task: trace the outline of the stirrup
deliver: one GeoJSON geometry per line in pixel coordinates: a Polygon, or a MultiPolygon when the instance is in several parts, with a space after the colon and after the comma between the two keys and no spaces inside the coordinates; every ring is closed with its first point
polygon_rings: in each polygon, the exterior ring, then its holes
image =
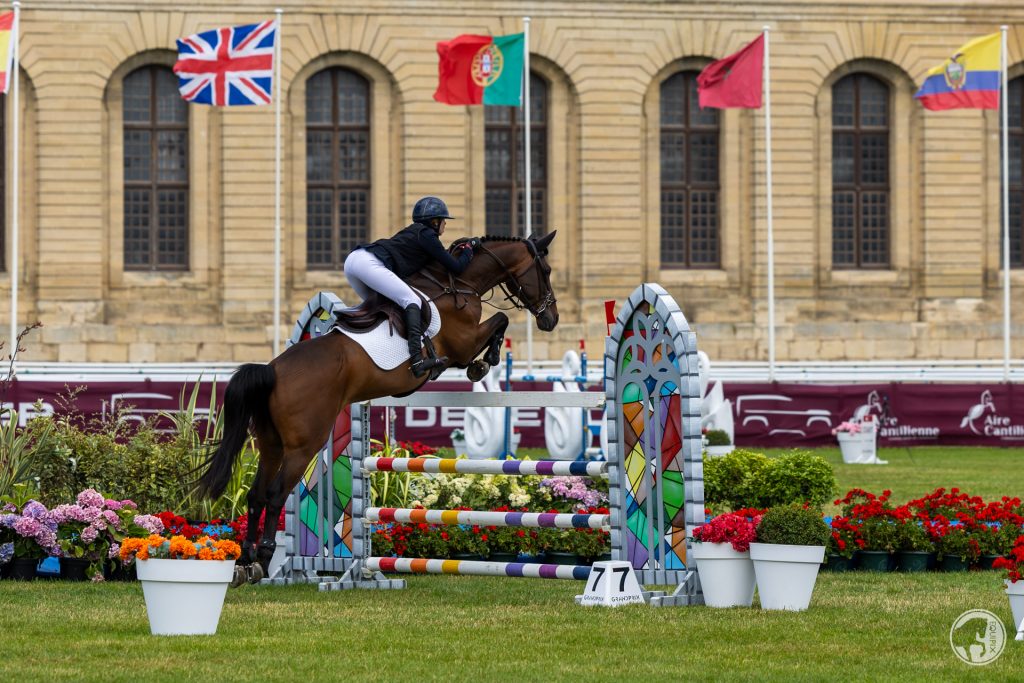
{"type": "Polygon", "coordinates": [[[436,358],[419,358],[411,363],[411,369],[414,375],[419,378],[424,376],[439,368],[443,368],[448,362],[447,356],[436,358]]]}

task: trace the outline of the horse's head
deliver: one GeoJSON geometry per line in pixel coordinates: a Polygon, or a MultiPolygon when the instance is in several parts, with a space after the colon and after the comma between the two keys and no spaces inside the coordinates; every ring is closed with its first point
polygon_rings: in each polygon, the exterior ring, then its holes
{"type": "Polygon", "coordinates": [[[505,273],[497,275],[508,299],[518,307],[529,311],[536,317],[538,328],[544,331],[552,331],[559,322],[555,296],[550,281],[551,268],[547,262],[548,248],[556,233],[554,231],[538,239],[530,238],[505,242],[484,241],[477,258],[485,258],[488,253],[505,273]]]}

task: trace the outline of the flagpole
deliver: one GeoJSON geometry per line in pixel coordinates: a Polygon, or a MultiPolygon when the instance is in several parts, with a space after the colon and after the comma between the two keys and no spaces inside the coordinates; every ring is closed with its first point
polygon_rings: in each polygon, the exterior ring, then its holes
{"type": "MultiPolygon", "coordinates": [[[[525,237],[529,238],[532,234],[532,215],[531,150],[530,86],[530,66],[529,62],[530,48],[529,31],[531,18],[527,16],[523,18],[524,34],[523,112],[524,122],[524,162],[525,178],[524,207],[525,215],[524,219],[525,237]]],[[[526,320],[527,373],[531,377],[533,373],[532,321],[527,315],[526,320]]]]}
{"type": "Polygon", "coordinates": [[[275,11],[277,18],[276,34],[274,43],[275,131],[274,209],[274,282],[273,333],[273,354],[276,358],[280,351],[281,329],[281,162],[281,152],[282,148],[281,135],[281,47],[282,36],[281,28],[283,9],[278,7],[275,11]]]}
{"type": "Polygon", "coordinates": [[[773,220],[772,151],[771,112],[770,63],[770,27],[766,25],[763,27],[764,41],[764,67],[765,118],[766,152],[766,190],[767,212],[767,268],[768,310],[768,353],[769,357],[768,380],[772,383],[775,379],[775,315],[774,272],[773,220]]]}
{"type": "Polygon", "coordinates": [[[11,203],[11,240],[12,244],[11,265],[11,305],[9,354],[13,362],[17,355],[18,315],[18,304],[20,269],[20,242],[19,238],[20,226],[19,214],[20,138],[19,75],[20,2],[16,0],[12,3],[14,14],[12,39],[13,59],[13,66],[8,76],[11,88],[13,135],[9,135],[7,139],[13,139],[13,151],[11,181],[12,190],[11,203]]]}
{"type": "Polygon", "coordinates": [[[1003,293],[1004,318],[1003,325],[1004,349],[1003,376],[1004,382],[1009,382],[1010,378],[1011,329],[1010,286],[1009,196],[1008,184],[1009,180],[1008,163],[1008,91],[1007,66],[1008,62],[1007,41],[1008,25],[1001,26],[1001,92],[1000,103],[1001,107],[1002,181],[1002,209],[1003,293]]]}

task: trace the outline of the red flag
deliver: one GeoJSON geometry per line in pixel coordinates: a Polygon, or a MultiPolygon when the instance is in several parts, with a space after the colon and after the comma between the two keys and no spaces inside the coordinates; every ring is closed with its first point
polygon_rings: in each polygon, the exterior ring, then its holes
{"type": "Polygon", "coordinates": [[[708,65],[699,75],[697,80],[700,107],[727,108],[760,108],[762,104],[762,90],[764,47],[764,33],[738,52],[708,65]]]}

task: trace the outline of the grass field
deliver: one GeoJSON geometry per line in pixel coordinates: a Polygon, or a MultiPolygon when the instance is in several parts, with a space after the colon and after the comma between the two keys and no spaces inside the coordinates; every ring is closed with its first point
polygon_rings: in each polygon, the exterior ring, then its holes
{"type": "MultiPolygon", "coordinates": [[[[1021,680],[1024,676],[1024,643],[1009,642],[1001,658],[986,667],[972,667],[960,662],[949,647],[949,627],[963,611],[979,607],[996,613],[1010,629],[1010,609],[997,572],[883,574],[820,574],[809,612],[779,613],[756,609],[664,608],[638,606],[610,609],[576,607],[572,597],[583,589],[581,582],[475,577],[411,577],[406,591],[319,592],[313,586],[229,590],[218,634],[212,637],[151,638],[140,584],[74,584],[44,581],[30,583],[0,582],[0,680],[23,681],[81,680],[118,681],[238,680],[453,681],[534,681],[827,680],[1021,680]]],[[[837,450],[821,450],[835,466],[841,488],[891,489],[898,503],[939,486],[955,486],[988,498],[1024,492],[1024,450],[930,448],[882,450],[889,466],[843,466],[837,450]]]]}

